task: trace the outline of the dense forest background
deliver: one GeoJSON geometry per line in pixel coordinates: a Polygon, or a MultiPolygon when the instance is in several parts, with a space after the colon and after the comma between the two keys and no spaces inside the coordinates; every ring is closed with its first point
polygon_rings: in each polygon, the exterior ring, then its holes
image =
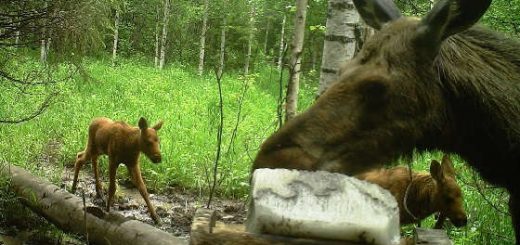
{"type": "MultiPolygon", "coordinates": [[[[185,188],[206,199],[215,183],[217,195],[246,201],[249,189],[250,165],[262,141],[283,123],[286,89],[292,73],[290,63],[290,47],[295,27],[296,1],[264,0],[56,0],[32,0],[14,1],[2,0],[0,4],[0,165],[12,164],[21,166],[60,185],[74,163],[76,154],[84,148],[87,137],[87,127],[92,118],[102,116],[126,121],[134,126],[141,115],[153,122],[163,119],[165,124],[160,134],[164,162],[156,166],[143,158],[143,174],[149,189],[158,194],[173,186],[185,188]]],[[[507,193],[487,184],[457,156],[454,156],[458,180],[463,189],[470,224],[463,228],[446,227],[455,244],[514,244],[507,204],[507,193]]],[[[301,77],[296,110],[302,111],[312,104],[318,93],[328,10],[328,0],[308,0],[301,58],[301,77]]],[[[515,39],[520,38],[520,0],[495,0],[480,23],[515,39]]],[[[0,227],[5,226],[16,200],[7,192],[8,180],[2,180],[0,196],[0,227]]],[[[395,0],[406,15],[423,16],[431,7],[431,0],[395,0]]],[[[441,152],[414,155],[413,168],[419,170],[427,170],[432,159],[441,160],[441,152]]],[[[102,175],[107,176],[106,159],[102,159],[102,175]]],[[[128,178],[123,169],[117,178],[128,178]]],[[[434,224],[431,218],[425,225],[434,224]]]]}

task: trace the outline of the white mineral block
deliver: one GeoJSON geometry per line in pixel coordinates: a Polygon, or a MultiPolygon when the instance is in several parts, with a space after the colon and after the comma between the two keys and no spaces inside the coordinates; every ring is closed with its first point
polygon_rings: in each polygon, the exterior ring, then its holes
{"type": "Polygon", "coordinates": [[[258,169],[253,173],[251,199],[246,227],[248,232],[300,237],[342,240],[356,242],[365,242],[371,244],[399,244],[400,235],[398,206],[393,196],[387,191],[376,185],[344,175],[320,171],[315,172],[280,169],[258,169]]]}

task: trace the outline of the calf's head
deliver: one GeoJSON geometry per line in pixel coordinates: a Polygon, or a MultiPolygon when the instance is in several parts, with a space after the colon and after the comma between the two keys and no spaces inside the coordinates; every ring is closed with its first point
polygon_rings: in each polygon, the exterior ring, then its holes
{"type": "Polygon", "coordinates": [[[163,121],[159,121],[157,124],[150,128],[148,127],[148,123],[146,119],[141,117],[138,124],[140,130],[140,134],[139,143],[141,151],[154,163],[160,163],[162,159],[160,149],[160,141],[157,132],[163,125],[163,121]]]}
{"type": "Polygon", "coordinates": [[[253,168],[284,168],[314,170],[323,170],[354,174],[364,171],[377,165],[388,163],[396,159],[399,155],[411,153],[414,147],[423,144],[431,135],[435,135],[445,122],[445,104],[438,75],[434,70],[434,62],[445,39],[472,26],[481,16],[489,6],[491,0],[440,0],[423,19],[402,17],[398,9],[391,0],[354,0],[355,5],[366,23],[379,30],[364,45],[356,57],[341,67],[338,80],[305,112],[290,121],[265,141],[256,157],[253,168]]]}
{"type": "Polygon", "coordinates": [[[451,161],[447,155],[445,155],[442,160],[442,164],[441,164],[435,160],[431,161],[430,172],[436,183],[437,188],[433,198],[436,209],[445,215],[457,227],[465,226],[467,223],[467,217],[464,208],[462,194],[461,190],[455,179],[455,173],[451,161]]]}

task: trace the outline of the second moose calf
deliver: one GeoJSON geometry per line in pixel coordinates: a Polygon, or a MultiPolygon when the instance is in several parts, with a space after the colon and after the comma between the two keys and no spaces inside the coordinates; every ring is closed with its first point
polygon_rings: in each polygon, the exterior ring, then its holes
{"type": "Polygon", "coordinates": [[[107,212],[113,203],[113,199],[116,189],[115,179],[117,169],[120,163],[126,165],[132,181],[139,191],[146,203],[151,216],[155,223],[159,223],[160,219],[150,201],[146,187],[142,178],[139,161],[140,152],[143,152],[153,163],[157,163],[161,162],[161,156],[157,132],[162,126],[163,122],[161,121],[149,129],[147,120],[141,117],[137,125],[140,127],[133,127],[121,121],[113,121],[107,118],[96,118],[91,123],[89,127],[87,145],[85,150],[77,154],[75,165],[74,178],[72,188],[73,194],[76,189],[79,171],[84,164],[89,161],[92,162],[95,179],[96,193],[98,197],[102,197],[102,188],[99,179],[97,160],[100,155],[108,155],[109,163],[109,178],[108,199],[106,205],[107,212]]]}
{"type": "Polygon", "coordinates": [[[397,167],[389,169],[383,169],[370,171],[366,173],[355,176],[360,179],[377,184],[391,192],[398,202],[400,213],[400,221],[401,225],[414,223],[424,219],[432,214],[436,212],[440,212],[440,216],[435,228],[441,228],[443,222],[446,217],[458,228],[467,224],[467,217],[463,205],[462,193],[460,188],[455,179],[455,173],[451,161],[446,154],[442,160],[442,164],[435,160],[431,160],[430,173],[422,172],[412,172],[412,178],[410,183],[410,174],[408,169],[404,167],[397,167]]]}

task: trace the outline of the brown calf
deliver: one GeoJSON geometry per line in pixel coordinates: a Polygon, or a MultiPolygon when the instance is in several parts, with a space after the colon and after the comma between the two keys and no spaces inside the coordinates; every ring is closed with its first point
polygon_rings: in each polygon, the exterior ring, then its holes
{"type": "Polygon", "coordinates": [[[157,163],[161,162],[161,156],[157,132],[162,126],[162,120],[150,129],[145,118],[140,118],[138,125],[139,127],[133,127],[121,121],[113,121],[107,118],[96,118],[91,123],[89,127],[88,140],[87,145],[85,150],[77,154],[72,191],[75,192],[80,168],[88,161],[92,162],[95,179],[96,193],[98,197],[102,197],[102,187],[99,178],[97,160],[100,155],[108,155],[109,161],[109,181],[108,198],[106,206],[107,212],[113,203],[113,199],[116,189],[115,178],[117,169],[120,163],[125,164],[133,182],[146,202],[149,211],[154,221],[158,224],[160,220],[153,207],[149,199],[147,190],[141,175],[139,160],[140,153],[143,152],[153,163],[157,163]]]}
{"type": "Polygon", "coordinates": [[[441,228],[443,220],[447,217],[455,226],[460,227],[466,225],[467,221],[467,217],[463,205],[462,193],[460,188],[455,179],[455,173],[451,161],[446,154],[442,160],[442,164],[433,159],[430,166],[430,173],[424,172],[412,172],[412,179],[411,183],[409,171],[406,167],[401,166],[389,169],[380,169],[371,171],[355,176],[360,179],[377,184],[391,192],[398,202],[400,213],[400,221],[401,225],[414,223],[424,219],[434,213],[439,212],[440,217],[436,228],[441,228]]]}

